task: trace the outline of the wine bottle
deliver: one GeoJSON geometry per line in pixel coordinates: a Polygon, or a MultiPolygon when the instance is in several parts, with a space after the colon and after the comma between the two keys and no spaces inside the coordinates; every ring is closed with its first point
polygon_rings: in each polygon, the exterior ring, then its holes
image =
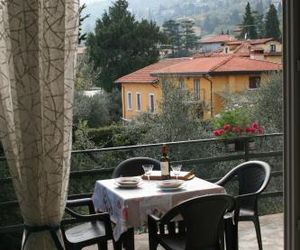
{"type": "Polygon", "coordinates": [[[170,179],[170,162],[169,158],[167,154],[168,154],[168,149],[166,144],[163,144],[161,150],[162,155],[160,160],[160,164],[162,179],[170,179]]]}

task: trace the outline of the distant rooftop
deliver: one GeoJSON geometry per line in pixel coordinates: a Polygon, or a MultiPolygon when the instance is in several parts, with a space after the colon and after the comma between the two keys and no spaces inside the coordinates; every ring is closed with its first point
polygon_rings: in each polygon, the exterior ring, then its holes
{"type": "Polygon", "coordinates": [[[257,60],[233,55],[213,55],[211,56],[207,56],[188,58],[182,58],[166,59],[154,64],[148,66],[122,77],[115,81],[117,83],[152,83],[157,81],[159,75],[197,75],[208,74],[212,75],[232,72],[237,73],[265,72],[282,70],[281,64],[261,60],[257,60]]]}
{"type": "Polygon", "coordinates": [[[158,62],[145,67],[130,74],[124,76],[120,78],[115,81],[117,83],[145,83],[151,83],[157,81],[157,77],[151,76],[151,72],[176,64],[180,63],[184,61],[188,61],[192,59],[193,58],[186,57],[182,57],[184,58],[177,58],[165,59],[158,62]]]}
{"type": "Polygon", "coordinates": [[[225,34],[224,35],[220,35],[208,36],[202,38],[200,42],[203,44],[204,43],[223,43],[237,40],[233,37],[233,36],[225,34]]]}

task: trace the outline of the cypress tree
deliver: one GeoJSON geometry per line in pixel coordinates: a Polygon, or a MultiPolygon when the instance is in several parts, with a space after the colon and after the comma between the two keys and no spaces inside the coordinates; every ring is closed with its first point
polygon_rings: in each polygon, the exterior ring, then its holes
{"type": "Polygon", "coordinates": [[[243,19],[243,21],[241,25],[242,30],[241,31],[240,38],[243,39],[255,39],[257,38],[257,34],[256,25],[254,18],[252,14],[250,3],[248,2],[245,9],[245,13],[243,19]]]}
{"type": "Polygon", "coordinates": [[[268,37],[276,39],[280,39],[281,35],[280,29],[279,26],[279,22],[276,8],[275,7],[273,4],[271,4],[269,10],[266,15],[265,26],[265,37],[268,37]]]}

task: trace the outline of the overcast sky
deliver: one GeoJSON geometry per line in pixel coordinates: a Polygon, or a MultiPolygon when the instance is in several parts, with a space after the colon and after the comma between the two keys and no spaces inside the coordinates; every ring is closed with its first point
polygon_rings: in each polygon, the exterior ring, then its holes
{"type": "Polygon", "coordinates": [[[93,2],[99,2],[104,0],[80,0],[80,4],[87,3],[85,4],[89,4],[93,2]]]}

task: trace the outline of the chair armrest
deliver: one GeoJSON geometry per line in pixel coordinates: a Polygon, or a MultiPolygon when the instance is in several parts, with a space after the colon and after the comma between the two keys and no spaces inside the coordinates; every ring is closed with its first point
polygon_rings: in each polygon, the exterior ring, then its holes
{"type": "Polygon", "coordinates": [[[78,213],[74,211],[69,208],[66,208],[65,211],[73,217],[77,219],[77,221],[81,222],[86,221],[94,221],[99,220],[107,222],[110,221],[110,218],[108,213],[106,212],[93,214],[87,215],[83,215],[78,213]]]}
{"type": "Polygon", "coordinates": [[[214,183],[217,185],[222,186],[223,186],[228,182],[232,180],[234,178],[234,174],[233,176],[230,172],[227,174],[218,181],[214,183]]]}
{"type": "Polygon", "coordinates": [[[91,198],[83,198],[81,199],[67,200],[66,206],[69,207],[87,206],[91,205],[92,204],[93,206],[93,202],[91,198]]]}
{"type": "Polygon", "coordinates": [[[150,222],[155,222],[156,223],[160,222],[160,219],[156,216],[152,214],[151,214],[149,215],[148,216],[148,220],[152,221],[150,222]]]}
{"type": "Polygon", "coordinates": [[[79,207],[83,206],[87,206],[89,208],[89,212],[90,214],[94,214],[95,213],[94,206],[93,202],[91,198],[83,198],[81,199],[67,200],[66,207],[69,208],[79,207]]]}

